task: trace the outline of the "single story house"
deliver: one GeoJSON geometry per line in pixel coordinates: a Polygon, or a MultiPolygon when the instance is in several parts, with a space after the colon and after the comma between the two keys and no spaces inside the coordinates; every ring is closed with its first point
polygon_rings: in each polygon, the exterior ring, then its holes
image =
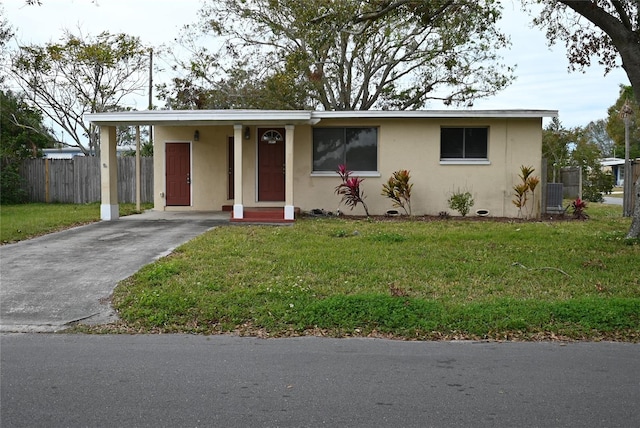
{"type": "Polygon", "coordinates": [[[84,156],[84,154],[79,147],[59,147],[57,148],[48,148],[42,150],[43,154],[43,158],[52,159],[72,159],[78,156],[84,156]]]}
{"type": "Polygon", "coordinates": [[[608,157],[610,158],[605,158],[600,161],[603,171],[607,172],[611,172],[614,177],[615,181],[615,186],[623,186],[624,182],[624,169],[625,161],[624,159],[616,158],[608,157]]]}
{"type": "MultiPolygon", "coordinates": [[[[293,221],[298,210],[322,209],[363,215],[365,211],[359,206],[352,211],[342,205],[334,190],[341,181],[335,169],[342,163],[357,176],[365,179],[362,186],[371,215],[382,215],[392,208],[392,201],[381,195],[382,186],[395,171],[405,169],[410,171],[413,188],[411,200],[414,215],[437,215],[444,210],[454,215],[447,202],[452,192],[470,190],[475,200],[474,210],[487,210],[491,216],[518,217],[518,210],[513,203],[513,186],[521,181],[518,176],[522,165],[535,167],[535,175],[541,176],[542,119],[557,116],[554,110],[435,110],[413,111],[291,111],[269,110],[166,110],[86,114],[85,119],[100,127],[102,182],[101,219],[108,220],[118,219],[116,155],[116,126],[154,126],[154,210],[231,211],[231,220],[244,221],[252,210],[278,208],[281,221],[293,221]]],[[[534,217],[540,213],[540,191],[530,203],[534,217]]]]}

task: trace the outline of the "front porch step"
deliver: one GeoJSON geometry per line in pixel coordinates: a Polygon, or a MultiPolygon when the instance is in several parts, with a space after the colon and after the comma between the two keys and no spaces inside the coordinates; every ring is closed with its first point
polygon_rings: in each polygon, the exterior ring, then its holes
{"type": "MultiPolygon", "coordinates": [[[[230,221],[233,222],[267,223],[293,223],[295,220],[284,220],[284,207],[244,207],[243,214],[243,218],[234,218],[232,213],[230,221]]],[[[300,209],[296,207],[294,210],[294,217],[296,217],[300,214],[300,209]]]]}

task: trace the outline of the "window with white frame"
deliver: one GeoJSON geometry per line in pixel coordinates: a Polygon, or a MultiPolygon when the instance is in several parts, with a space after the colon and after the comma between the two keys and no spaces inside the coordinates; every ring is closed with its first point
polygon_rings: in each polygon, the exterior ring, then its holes
{"type": "Polygon", "coordinates": [[[488,157],[488,127],[441,127],[441,141],[440,160],[486,160],[488,157]]]}
{"type": "Polygon", "coordinates": [[[313,129],[313,172],[332,172],[337,170],[339,165],[344,164],[351,171],[375,172],[378,168],[377,162],[378,154],[378,128],[374,127],[318,127],[313,129]]]}

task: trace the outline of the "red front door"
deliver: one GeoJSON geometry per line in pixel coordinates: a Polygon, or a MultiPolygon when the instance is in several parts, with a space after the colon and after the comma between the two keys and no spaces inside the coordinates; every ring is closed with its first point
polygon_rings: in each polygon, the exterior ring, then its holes
{"type": "Polygon", "coordinates": [[[285,196],[285,128],[264,128],[258,130],[258,201],[285,201],[285,196]]]}
{"type": "Polygon", "coordinates": [[[191,173],[190,168],[190,143],[166,143],[166,206],[187,206],[191,205],[190,194],[191,173]]]}

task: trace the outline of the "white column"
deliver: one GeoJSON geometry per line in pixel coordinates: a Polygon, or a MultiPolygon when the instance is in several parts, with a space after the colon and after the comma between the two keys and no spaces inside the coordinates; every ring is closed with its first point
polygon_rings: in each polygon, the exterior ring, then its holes
{"type": "Polygon", "coordinates": [[[136,126],[136,154],[135,158],[136,188],[136,209],[138,212],[141,211],[141,165],[140,142],[140,126],[136,126]]]}
{"type": "Polygon", "coordinates": [[[119,212],[117,188],[117,175],[116,138],[116,128],[112,126],[100,126],[100,153],[101,187],[101,219],[107,221],[119,219],[119,212]]]}
{"type": "Polygon", "coordinates": [[[285,142],[285,195],[284,218],[286,220],[294,220],[295,215],[294,212],[294,191],[293,187],[294,179],[294,133],[295,125],[286,125],[285,142]]]}
{"type": "Polygon", "coordinates": [[[242,161],[243,157],[242,148],[243,143],[242,134],[243,127],[241,123],[234,125],[234,195],[233,218],[239,219],[243,219],[243,180],[242,161]]]}

